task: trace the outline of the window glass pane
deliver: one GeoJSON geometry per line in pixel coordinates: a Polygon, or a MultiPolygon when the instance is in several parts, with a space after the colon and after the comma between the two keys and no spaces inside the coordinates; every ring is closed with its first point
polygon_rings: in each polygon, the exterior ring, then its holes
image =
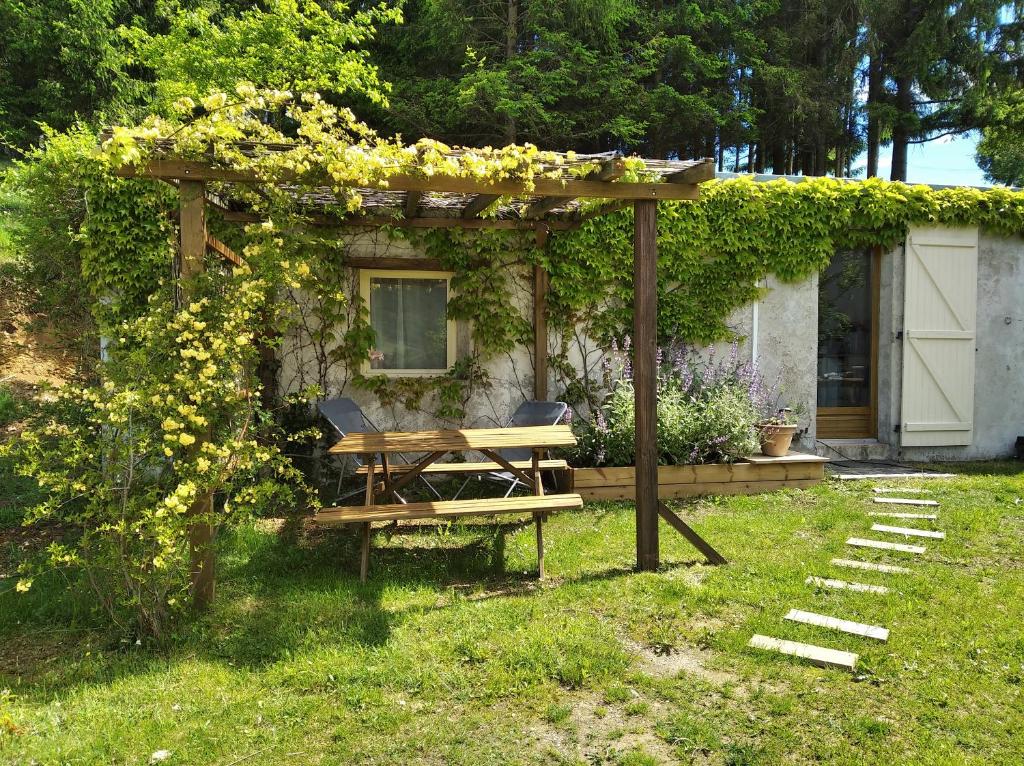
{"type": "Polygon", "coordinates": [[[873,321],[871,282],[872,257],[869,251],[838,252],[820,278],[819,285],[818,352],[818,382],[817,405],[821,407],[870,407],[871,377],[874,373],[871,352],[872,325],[873,321]]]}
{"type": "Polygon", "coordinates": [[[370,322],[376,336],[375,352],[370,360],[373,369],[409,370],[421,369],[438,370],[447,369],[447,279],[372,277],[370,281],[370,322]]]}

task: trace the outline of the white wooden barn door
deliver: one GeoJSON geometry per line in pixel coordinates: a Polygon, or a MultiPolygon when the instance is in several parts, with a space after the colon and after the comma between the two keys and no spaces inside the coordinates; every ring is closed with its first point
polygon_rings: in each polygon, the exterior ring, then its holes
{"type": "Polygon", "coordinates": [[[972,440],[974,403],[978,228],[952,228],[936,226],[914,226],[909,230],[906,246],[901,434],[901,443],[905,446],[968,445],[972,440]]]}

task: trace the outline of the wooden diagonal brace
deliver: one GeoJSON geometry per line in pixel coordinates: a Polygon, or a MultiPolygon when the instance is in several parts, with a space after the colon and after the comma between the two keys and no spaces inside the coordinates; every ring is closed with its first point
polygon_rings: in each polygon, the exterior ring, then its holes
{"type": "Polygon", "coordinates": [[[687,524],[663,502],[658,502],[658,513],[667,523],[679,532],[714,565],[728,564],[727,560],[687,524]]]}

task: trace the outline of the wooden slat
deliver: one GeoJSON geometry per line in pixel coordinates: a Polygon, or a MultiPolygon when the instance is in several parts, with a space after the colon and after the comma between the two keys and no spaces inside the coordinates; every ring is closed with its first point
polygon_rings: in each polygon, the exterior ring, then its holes
{"type": "Polygon", "coordinates": [[[888,593],[889,589],[884,586],[874,585],[813,576],[809,576],[805,581],[805,584],[835,590],[845,590],[883,595],[888,593]]]}
{"type": "Polygon", "coordinates": [[[880,517],[915,520],[937,520],[937,514],[914,513],[898,512],[868,512],[868,516],[875,517],[880,517]]]}
{"type": "Polygon", "coordinates": [[[933,500],[923,499],[902,498],[876,497],[872,501],[877,504],[902,505],[906,505],[926,507],[935,507],[939,506],[939,502],[933,500]]]}
{"type": "MultiPolygon", "coordinates": [[[[685,484],[658,484],[658,497],[663,500],[712,495],[755,494],[785,489],[809,488],[819,484],[821,480],[791,480],[748,482],[701,482],[685,484]]],[[[575,484],[573,488],[588,500],[635,500],[635,488],[631,486],[609,486],[581,487],[575,484]]]]}
{"type": "Polygon", "coordinates": [[[582,498],[575,494],[554,494],[541,496],[534,495],[505,498],[492,498],[425,502],[387,505],[335,507],[322,509],[313,519],[315,523],[324,525],[399,520],[408,520],[522,513],[551,512],[581,508],[583,504],[582,498]]]}
{"type": "Polygon", "coordinates": [[[871,548],[881,550],[894,551],[917,554],[922,554],[926,552],[926,547],[922,546],[890,542],[863,538],[851,537],[846,542],[846,544],[854,547],[860,547],[871,548]]]}
{"type": "Polygon", "coordinates": [[[664,181],[672,183],[699,183],[705,181],[715,179],[715,162],[713,158],[705,158],[703,162],[685,169],[665,176],[664,181]]]}
{"type": "MultiPolygon", "coordinates": [[[[451,228],[517,230],[536,230],[541,224],[535,221],[527,221],[520,219],[466,219],[458,217],[424,216],[409,219],[384,216],[354,215],[339,218],[327,215],[307,213],[305,219],[310,225],[322,227],[355,228],[378,228],[384,226],[391,226],[399,228],[451,228]]],[[[255,214],[241,211],[227,211],[222,214],[225,221],[240,223],[262,222],[264,218],[255,214]]],[[[580,221],[574,220],[548,220],[542,224],[552,230],[570,230],[578,227],[580,221]]]]}
{"type": "MultiPolygon", "coordinates": [[[[545,178],[534,178],[531,189],[525,181],[514,180],[490,181],[465,177],[435,175],[430,177],[410,174],[394,174],[372,185],[347,184],[355,188],[375,188],[400,191],[443,192],[466,194],[483,194],[519,196],[550,196],[637,200],[699,200],[699,186],[695,183],[629,183],[579,179],[566,180],[545,178]]],[[[139,166],[124,165],[114,172],[121,177],[142,177],[242,183],[257,183],[261,181],[254,172],[218,168],[204,162],[174,159],[151,159],[139,166]]],[[[279,180],[283,183],[294,179],[285,174],[279,180]]]]}
{"type": "Polygon", "coordinates": [[[494,194],[478,194],[466,204],[461,213],[461,217],[465,219],[475,218],[500,197],[502,195],[494,194]]]}
{"type": "Polygon", "coordinates": [[[829,458],[803,453],[791,452],[784,456],[750,455],[743,458],[745,462],[759,465],[768,464],[818,463],[824,464],[830,462],[829,458]]]}
{"type": "Polygon", "coordinates": [[[570,427],[566,425],[480,429],[446,430],[411,432],[383,432],[349,433],[328,450],[333,454],[361,454],[387,452],[467,451],[483,448],[494,449],[525,447],[545,448],[571,446],[577,443],[570,427]]]}
{"type": "Polygon", "coordinates": [[[423,196],[423,192],[417,191],[410,191],[406,193],[405,208],[405,219],[412,219],[416,218],[420,203],[423,196]]]}
{"type": "Polygon", "coordinates": [[[858,654],[797,642],[784,640],[757,634],[752,637],[748,643],[749,647],[773,651],[805,659],[818,666],[843,669],[853,671],[858,658],[858,654]]]}
{"type": "MultiPolygon", "coordinates": [[[[501,472],[505,470],[502,466],[497,463],[489,461],[479,462],[458,462],[436,463],[426,466],[421,473],[436,474],[467,474],[501,472]]],[[[540,467],[542,471],[565,470],[569,467],[565,460],[555,459],[540,460],[540,467]]],[[[414,464],[400,464],[390,466],[391,474],[397,474],[406,473],[414,468],[414,464]]],[[[530,460],[511,461],[512,465],[521,470],[532,469],[532,464],[530,460]]],[[[356,474],[364,474],[368,471],[364,464],[356,469],[356,474]]]]}
{"type": "MultiPolygon", "coordinates": [[[[672,484],[723,483],[741,481],[768,481],[821,479],[823,475],[823,465],[819,463],[759,464],[739,463],[677,466],[659,466],[658,471],[658,484],[672,484]]],[[[634,484],[635,469],[631,467],[603,467],[605,468],[575,469],[575,482],[578,487],[631,486],[634,484]]]]}
{"type": "Polygon", "coordinates": [[[903,567],[872,562],[852,560],[836,558],[831,560],[832,564],[841,567],[886,573],[899,574],[910,574],[913,570],[903,567]]]}
{"type": "Polygon", "coordinates": [[[791,621],[840,631],[851,634],[882,641],[887,641],[890,631],[886,628],[857,622],[818,614],[796,609],[792,609],[782,618],[791,621]]]}
{"type": "Polygon", "coordinates": [[[901,535],[909,537],[917,537],[933,539],[945,539],[945,532],[905,527],[891,526],[876,523],[872,525],[871,530],[874,531],[901,535]]]}
{"type": "Polygon", "coordinates": [[[928,473],[919,472],[915,473],[837,473],[835,476],[836,479],[847,481],[855,481],[869,479],[939,479],[956,478],[957,474],[947,473],[928,473]]]}

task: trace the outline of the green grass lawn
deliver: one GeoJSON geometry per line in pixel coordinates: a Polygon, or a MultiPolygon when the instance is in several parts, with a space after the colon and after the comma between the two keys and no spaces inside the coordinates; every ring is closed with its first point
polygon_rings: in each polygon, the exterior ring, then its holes
{"type": "Polygon", "coordinates": [[[844,547],[847,535],[868,535],[871,483],[830,483],[811,490],[752,497],[706,499],[677,507],[731,562],[726,567],[705,567],[681,537],[662,523],[662,571],[634,574],[633,507],[623,503],[594,504],[553,519],[546,528],[548,582],[536,583],[533,529],[508,525],[413,529],[376,542],[369,583],[358,584],[356,536],[339,530],[289,544],[258,523],[221,541],[221,573],[216,609],[199,623],[182,628],[166,651],[111,642],[54,579],[22,597],[11,592],[12,578],[0,581],[0,762],[23,764],[146,764],[156,750],[170,751],[169,764],[631,764],[677,763],[1016,764],[1024,752],[1024,568],[1022,560],[1024,473],[1006,463],[974,466],[958,479],[903,484],[933,488],[947,541],[929,541],[922,557],[872,555],[844,547]],[[754,632],[860,652],[860,669],[853,675],[745,648],[754,632]],[[793,607],[885,626],[893,632],[885,644],[780,620],[793,607]],[[815,592],[803,582],[811,574],[890,585],[889,595],[815,592]],[[910,563],[911,576],[839,570],[828,563],[835,555],[910,563]]]}

